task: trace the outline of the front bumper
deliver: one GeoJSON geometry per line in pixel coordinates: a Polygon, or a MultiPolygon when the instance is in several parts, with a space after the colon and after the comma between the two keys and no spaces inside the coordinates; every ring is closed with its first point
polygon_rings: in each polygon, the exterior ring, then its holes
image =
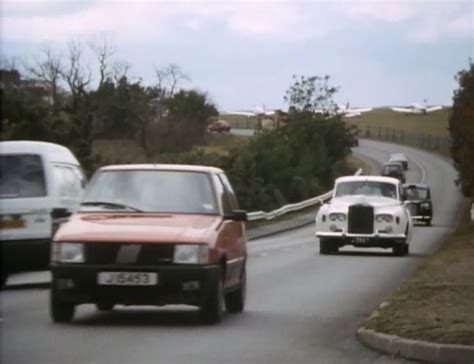
{"type": "Polygon", "coordinates": [[[390,234],[378,232],[371,234],[356,234],[341,232],[316,232],[316,237],[329,241],[333,241],[335,245],[341,246],[348,245],[352,245],[358,247],[375,247],[392,248],[395,246],[405,243],[407,238],[406,234],[390,234]]]}
{"type": "Polygon", "coordinates": [[[101,266],[64,264],[51,266],[52,278],[52,287],[57,298],[63,301],[76,304],[89,303],[104,303],[134,305],[154,305],[177,304],[201,305],[206,297],[212,292],[219,277],[219,266],[215,265],[195,266],[133,266],[101,266]],[[158,284],[151,286],[113,286],[99,285],[97,281],[98,273],[107,271],[136,272],[158,273],[158,284]]]}

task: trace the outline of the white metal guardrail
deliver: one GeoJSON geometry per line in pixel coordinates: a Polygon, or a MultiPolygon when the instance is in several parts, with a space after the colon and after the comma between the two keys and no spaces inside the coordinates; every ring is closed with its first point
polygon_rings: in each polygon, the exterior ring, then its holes
{"type": "MultiPolygon", "coordinates": [[[[287,213],[300,210],[310,206],[318,204],[322,204],[326,201],[332,197],[332,190],[318,196],[296,203],[283,206],[275,210],[268,212],[261,211],[249,212],[247,215],[247,220],[252,221],[265,219],[266,220],[270,220],[283,215],[287,213]]],[[[355,175],[359,175],[363,172],[361,168],[356,171],[355,175]]]]}

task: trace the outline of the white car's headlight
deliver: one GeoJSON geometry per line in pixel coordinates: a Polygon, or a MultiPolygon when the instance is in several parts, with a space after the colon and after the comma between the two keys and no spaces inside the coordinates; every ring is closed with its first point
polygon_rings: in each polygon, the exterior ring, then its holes
{"type": "Polygon", "coordinates": [[[335,220],[341,221],[345,221],[346,217],[346,214],[342,213],[332,213],[329,215],[329,219],[332,221],[337,221],[335,220]]]}
{"type": "Polygon", "coordinates": [[[51,262],[72,263],[84,263],[85,259],[84,254],[84,245],[80,243],[57,242],[52,243],[51,256],[51,262]]]}
{"type": "Polygon", "coordinates": [[[386,221],[384,222],[391,223],[393,220],[393,215],[389,214],[380,214],[376,215],[376,221],[380,223],[386,221]]]}
{"type": "Polygon", "coordinates": [[[173,263],[190,264],[198,264],[207,263],[209,258],[209,249],[207,245],[183,244],[176,244],[174,250],[173,263]]]}

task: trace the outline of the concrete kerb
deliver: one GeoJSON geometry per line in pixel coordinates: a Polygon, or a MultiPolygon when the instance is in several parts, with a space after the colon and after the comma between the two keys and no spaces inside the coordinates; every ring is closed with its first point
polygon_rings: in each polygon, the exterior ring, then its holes
{"type": "Polygon", "coordinates": [[[414,360],[433,363],[468,364],[474,363],[474,346],[449,344],[441,344],[423,341],[401,338],[397,336],[377,332],[373,330],[361,327],[356,334],[359,341],[366,346],[382,353],[397,357],[402,357],[409,360],[414,360]]]}

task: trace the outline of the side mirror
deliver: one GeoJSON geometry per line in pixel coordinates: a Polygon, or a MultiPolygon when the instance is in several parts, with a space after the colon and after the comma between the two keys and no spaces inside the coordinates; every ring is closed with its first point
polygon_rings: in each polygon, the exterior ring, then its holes
{"type": "Polygon", "coordinates": [[[72,214],[70,211],[65,208],[55,208],[51,211],[51,215],[52,219],[58,219],[67,218],[71,216],[72,214]]]}
{"type": "Polygon", "coordinates": [[[245,210],[233,210],[231,213],[224,216],[225,219],[237,221],[247,221],[247,211],[245,210]]]}

